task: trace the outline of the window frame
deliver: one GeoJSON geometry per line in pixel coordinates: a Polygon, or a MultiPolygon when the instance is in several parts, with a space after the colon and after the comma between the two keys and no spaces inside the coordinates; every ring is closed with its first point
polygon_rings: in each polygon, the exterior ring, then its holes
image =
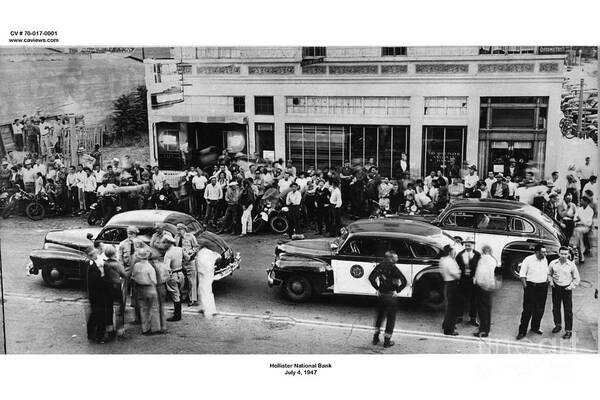
{"type": "Polygon", "coordinates": [[[512,235],[526,235],[524,236],[536,235],[537,229],[536,224],[535,224],[528,220],[524,218],[516,216],[511,216],[510,219],[508,228],[508,232],[512,235]],[[530,232],[522,231],[517,231],[513,230],[515,220],[519,220],[524,222],[525,224],[529,224],[533,229],[534,230],[530,232]]]}
{"type": "Polygon", "coordinates": [[[256,115],[274,115],[274,101],[273,96],[254,96],[254,104],[255,108],[254,113],[256,115]],[[265,100],[267,104],[269,101],[270,98],[270,106],[267,106],[266,109],[264,108],[265,100]]]}
{"type": "Polygon", "coordinates": [[[397,46],[394,46],[390,47],[382,47],[381,49],[381,53],[382,57],[387,57],[406,56],[407,54],[407,47],[397,46]]]}
{"type": "Polygon", "coordinates": [[[380,241],[376,238],[372,237],[365,237],[361,236],[359,237],[352,237],[348,238],[338,252],[337,255],[344,258],[363,258],[373,260],[373,262],[382,257],[376,253],[381,250],[381,245],[380,241]],[[371,255],[360,254],[350,253],[345,253],[345,250],[349,248],[352,242],[363,241],[368,241],[366,240],[374,242],[375,248],[375,254],[371,255]]]}
{"type": "Polygon", "coordinates": [[[95,241],[99,241],[105,243],[119,243],[123,240],[127,239],[127,236],[126,227],[118,226],[108,226],[103,229],[98,235],[95,239],[95,241]],[[120,239],[114,240],[108,240],[103,238],[104,234],[110,230],[121,230],[124,234],[123,238],[119,240],[120,239]]]}
{"type": "Polygon", "coordinates": [[[457,210],[450,212],[448,216],[445,217],[442,221],[441,225],[445,228],[451,229],[454,230],[470,230],[474,231],[476,229],[475,226],[475,217],[476,211],[466,210],[457,210]],[[457,214],[458,213],[471,213],[473,218],[472,225],[469,227],[454,225],[448,225],[447,223],[449,219],[457,214]]]}
{"type": "Polygon", "coordinates": [[[325,58],[327,53],[327,48],[322,46],[303,46],[302,49],[302,58],[306,59],[307,58],[325,58]]]}
{"type": "Polygon", "coordinates": [[[439,258],[440,254],[440,251],[434,246],[430,244],[414,241],[410,241],[409,244],[410,251],[411,251],[413,255],[413,259],[420,260],[428,260],[435,259],[439,258]],[[434,255],[430,256],[417,255],[413,246],[415,246],[416,245],[423,246],[434,250],[434,255]]]}
{"type": "Polygon", "coordinates": [[[508,235],[510,232],[509,228],[510,224],[509,220],[510,216],[502,213],[489,212],[485,211],[479,211],[475,212],[475,216],[482,216],[488,214],[488,215],[504,217],[506,220],[505,230],[500,230],[496,228],[490,228],[489,225],[483,228],[479,228],[478,224],[480,220],[478,217],[475,222],[477,224],[475,228],[477,232],[482,232],[499,234],[508,235]]]}
{"type": "Polygon", "coordinates": [[[245,96],[233,96],[233,112],[236,113],[245,113],[246,111],[246,107],[245,96]]]}

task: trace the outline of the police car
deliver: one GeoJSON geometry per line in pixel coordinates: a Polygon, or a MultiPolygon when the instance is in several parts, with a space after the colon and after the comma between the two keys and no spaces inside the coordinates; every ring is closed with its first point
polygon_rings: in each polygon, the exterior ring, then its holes
{"type": "Polygon", "coordinates": [[[561,245],[568,246],[568,240],[559,224],[538,209],[530,205],[515,201],[491,199],[470,199],[455,202],[448,206],[432,223],[451,236],[464,239],[468,237],[474,240],[476,249],[480,250],[485,245],[491,246],[493,256],[501,262],[503,267],[511,276],[518,278],[521,261],[527,256],[534,253],[534,248],[537,243],[541,243],[545,245],[548,251],[548,259],[556,258],[561,245]]]}
{"type": "Polygon", "coordinates": [[[440,309],[444,305],[443,282],[438,265],[440,253],[444,246],[454,244],[452,237],[444,233],[441,229],[426,222],[403,219],[374,219],[357,221],[349,225],[341,237],[333,240],[327,239],[311,239],[292,241],[277,245],[275,252],[275,259],[267,273],[269,287],[280,286],[285,296],[295,302],[305,302],[315,295],[353,295],[374,296],[378,294],[367,279],[377,264],[383,260],[384,253],[389,250],[395,251],[398,256],[397,266],[406,277],[407,285],[397,296],[401,297],[412,298],[433,309],[440,309]]]}

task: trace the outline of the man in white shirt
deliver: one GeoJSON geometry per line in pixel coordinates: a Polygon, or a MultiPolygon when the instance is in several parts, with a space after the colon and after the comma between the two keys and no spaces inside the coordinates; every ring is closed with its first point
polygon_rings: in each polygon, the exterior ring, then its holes
{"type": "Polygon", "coordinates": [[[18,151],[22,151],[24,142],[23,141],[23,123],[19,119],[15,119],[12,125],[12,128],[15,141],[16,150],[18,151]]]}
{"type": "Polygon", "coordinates": [[[280,191],[282,197],[287,195],[291,188],[292,183],[294,182],[292,178],[291,177],[291,173],[287,171],[285,171],[283,179],[279,179],[278,185],[279,193],[280,191]]]}
{"type": "Polygon", "coordinates": [[[89,211],[91,206],[96,200],[96,195],[97,185],[96,180],[90,168],[86,167],[84,171],[86,175],[83,181],[83,187],[85,202],[86,211],[89,211]]]}
{"type": "Polygon", "coordinates": [[[101,169],[99,164],[95,164],[97,165],[94,165],[94,169],[93,174],[95,178],[97,183],[99,184],[104,181],[104,177],[106,176],[106,172],[101,169]]]}
{"type": "MultiPolygon", "coordinates": [[[[300,206],[302,199],[302,194],[300,193],[298,184],[293,182],[290,186],[290,190],[286,197],[286,204],[289,209],[289,219],[288,234],[291,239],[294,234],[301,234],[301,228],[299,222],[299,216],[300,206]]],[[[288,175],[287,171],[285,175],[288,175]]]]}
{"type": "Polygon", "coordinates": [[[39,128],[40,132],[40,143],[41,153],[45,158],[49,154],[51,154],[52,148],[52,144],[51,125],[46,121],[43,116],[40,120],[39,128]]]}
{"type": "Polygon", "coordinates": [[[217,184],[217,177],[213,175],[210,179],[210,184],[206,186],[204,193],[204,197],[207,203],[206,209],[206,213],[205,217],[207,225],[216,225],[217,213],[217,208],[219,201],[223,198],[223,194],[221,186],[217,184]]]}
{"type": "Polygon", "coordinates": [[[195,215],[199,218],[205,215],[206,202],[204,198],[204,194],[207,183],[208,185],[208,181],[203,170],[197,167],[196,174],[192,179],[192,190],[194,201],[194,207],[195,215]]]}
{"type": "Polygon", "coordinates": [[[84,182],[87,176],[86,172],[83,169],[83,164],[78,164],[77,169],[77,183],[78,193],[79,209],[82,213],[86,208],[84,189],[84,182]]]}
{"type": "Polygon", "coordinates": [[[505,178],[506,184],[508,187],[508,199],[511,200],[515,200],[516,198],[516,192],[518,187],[517,183],[513,181],[511,176],[506,176],[505,178]]]}
{"type": "Polygon", "coordinates": [[[549,265],[549,279],[552,290],[553,318],[555,326],[552,331],[553,334],[562,331],[561,304],[564,309],[565,330],[564,339],[570,339],[572,335],[573,318],[572,305],[572,290],[580,284],[580,276],[576,265],[568,259],[569,253],[568,247],[564,246],[559,249],[559,258],[552,261],[549,265]]]}
{"type": "Polygon", "coordinates": [[[231,172],[226,165],[225,166],[224,164],[220,166],[219,169],[214,172],[213,176],[217,177],[217,180],[219,175],[222,172],[224,172],[226,176],[228,182],[232,180],[232,174],[231,172]]]}
{"type": "Polygon", "coordinates": [[[589,156],[585,158],[585,163],[577,172],[580,179],[581,184],[582,188],[589,180],[592,175],[593,175],[597,176],[597,172],[594,167],[590,162],[590,158],[589,156]]]}
{"type": "Polygon", "coordinates": [[[37,176],[37,172],[32,168],[31,160],[26,160],[22,172],[22,177],[24,185],[24,190],[30,193],[34,193],[35,189],[35,181],[37,176]]]}
{"type": "Polygon", "coordinates": [[[584,254],[585,251],[584,238],[591,230],[593,223],[594,212],[590,205],[590,200],[586,197],[581,197],[581,206],[577,208],[574,218],[575,227],[572,235],[570,241],[571,246],[577,247],[579,251],[579,260],[581,264],[585,261],[584,254]]]}
{"type": "Polygon", "coordinates": [[[341,221],[341,212],[343,201],[341,191],[339,185],[339,181],[335,178],[330,189],[331,193],[329,202],[331,203],[329,207],[331,215],[330,224],[330,237],[337,237],[342,224],[341,221]]]}
{"type": "Polygon", "coordinates": [[[488,176],[485,180],[486,185],[489,190],[491,190],[492,185],[496,182],[496,179],[494,175],[494,172],[490,171],[489,173],[488,171],[488,176]]]}
{"type": "Polygon", "coordinates": [[[78,205],[79,204],[78,199],[78,189],[77,182],[78,184],[76,169],[74,166],[69,166],[69,172],[66,178],[66,183],[68,190],[68,205],[67,210],[73,212],[77,211],[78,205]]]}
{"type": "Polygon", "coordinates": [[[159,170],[158,166],[154,166],[153,168],[153,172],[152,179],[155,192],[156,191],[160,191],[163,187],[166,180],[166,176],[159,170]]]}
{"type": "Polygon", "coordinates": [[[549,269],[546,257],[546,249],[542,243],[535,246],[535,254],[525,257],[521,264],[520,275],[524,290],[523,307],[518,334],[516,338],[518,341],[526,336],[528,327],[531,320],[531,331],[540,335],[544,333],[539,328],[543,317],[548,287],[548,279],[549,269]]]}
{"type": "Polygon", "coordinates": [[[471,165],[469,168],[469,172],[464,178],[465,193],[468,195],[475,190],[477,183],[479,179],[478,175],[476,173],[477,169],[475,165],[471,165]]]}

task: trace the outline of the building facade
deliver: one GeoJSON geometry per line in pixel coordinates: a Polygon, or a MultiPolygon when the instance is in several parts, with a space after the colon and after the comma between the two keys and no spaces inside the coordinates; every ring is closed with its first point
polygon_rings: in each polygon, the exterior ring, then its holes
{"type": "Polygon", "coordinates": [[[145,59],[145,73],[148,96],[151,160],[165,170],[181,170],[189,166],[210,162],[210,154],[226,149],[271,159],[291,159],[302,171],[313,167],[340,166],[344,160],[362,164],[372,158],[383,176],[390,176],[402,153],[407,154],[411,176],[419,176],[440,168],[445,174],[465,162],[478,165],[481,174],[491,170],[499,170],[512,158],[532,162],[549,175],[560,153],[553,146],[561,135],[559,126],[564,54],[546,54],[538,47],[509,47],[495,48],[447,47],[289,47],[173,48],[172,59],[145,59]]]}

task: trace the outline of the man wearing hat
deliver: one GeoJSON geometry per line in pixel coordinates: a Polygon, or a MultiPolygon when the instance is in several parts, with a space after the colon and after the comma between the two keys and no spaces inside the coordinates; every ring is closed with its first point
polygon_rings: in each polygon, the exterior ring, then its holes
{"type": "Polygon", "coordinates": [[[468,167],[468,173],[464,176],[465,195],[470,198],[470,194],[476,189],[478,181],[479,181],[479,177],[476,172],[477,172],[477,167],[474,165],[472,165],[468,167]]]}
{"type": "Polygon", "coordinates": [[[301,229],[299,225],[299,217],[300,205],[302,200],[302,196],[299,190],[299,186],[294,181],[290,186],[290,190],[286,197],[286,204],[289,208],[289,221],[288,234],[291,240],[294,233],[297,234],[302,234],[301,229]]]}
{"type": "Polygon", "coordinates": [[[223,194],[221,186],[217,184],[217,177],[214,175],[210,177],[210,184],[207,185],[204,192],[204,197],[206,201],[206,212],[205,219],[207,224],[212,226],[216,225],[217,213],[217,209],[219,202],[223,197],[223,194]]]}
{"type": "Polygon", "coordinates": [[[166,321],[177,321],[181,320],[181,293],[184,285],[185,279],[183,272],[183,249],[175,245],[176,242],[171,233],[167,232],[163,234],[163,239],[166,249],[164,257],[164,263],[170,268],[171,272],[170,278],[167,282],[167,290],[174,304],[174,315],[166,321]]]}
{"type": "Polygon", "coordinates": [[[228,185],[225,195],[225,199],[227,206],[224,216],[222,228],[217,232],[220,234],[224,233],[228,233],[233,234],[238,224],[239,218],[238,212],[241,193],[237,180],[232,180],[228,185]]]}
{"type": "Polygon", "coordinates": [[[4,160],[0,168],[0,187],[6,188],[10,187],[9,186],[10,179],[12,174],[10,169],[8,168],[9,164],[8,161],[4,160]]]}
{"type": "Polygon", "coordinates": [[[193,306],[198,305],[198,282],[197,269],[195,259],[196,254],[200,247],[196,238],[192,233],[188,232],[187,226],[182,223],[178,223],[176,226],[178,233],[175,237],[175,242],[178,247],[182,248],[183,252],[183,268],[186,278],[189,283],[188,292],[189,302],[188,306],[193,306]]]}
{"type": "Polygon", "coordinates": [[[22,173],[25,192],[34,193],[35,189],[36,171],[32,167],[32,163],[30,159],[25,160],[24,168],[22,173]]]}
{"type": "Polygon", "coordinates": [[[495,199],[507,199],[509,194],[508,185],[504,181],[504,176],[501,172],[496,175],[496,181],[491,185],[490,192],[491,197],[495,199]]]}
{"type": "Polygon", "coordinates": [[[505,176],[509,176],[513,179],[522,175],[519,167],[517,165],[516,159],[514,158],[510,158],[507,166],[505,166],[504,173],[505,176]]]}
{"type": "Polygon", "coordinates": [[[142,334],[146,335],[161,333],[158,295],[156,289],[157,281],[156,271],[149,262],[150,250],[145,246],[137,250],[136,261],[134,265],[131,278],[135,284],[135,289],[136,303],[139,307],[140,313],[140,321],[142,329],[142,334]]]}
{"type": "Polygon", "coordinates": [[[477,309],[475,293],[473,282],[478,263],[481,258],[481,254],[474,249],[474,240],[471,238],[466,238],[463,242],[464,249],[456,255],[456,261],[461,271],[461,276],[458,288],[458,291],[462,299],[462,305],[459,309],[459,320],[462,321],[462,313],[467,310],[470,318],[469,323],[474,326],[479,326],[476,319],[477,315],[477,309]]]}
{"type": "MultiPolygon", "coordinates": [[[[131,287],[130,277],[135,261],[135,254],[136,250],[144,247],[144,242],[137,237],[139,230],[136,226],[129,226],[126,228],[127,234],[127,238],[120,242],[118,246],[117,253],[118,259],[122,264],[129,277],[123,279],[121,288],[123,301],[122,300],[123,308],[127,301],[128,294],[130,293],[131,287]]],[[[139,317],[139,311],[136,305],[135,299],[135,295],[132,294],[132,306],[136,307],[136,321],[139,317]]],[[[124,308],[119,310],[119,315],[124,315],[124,308]]]]}

